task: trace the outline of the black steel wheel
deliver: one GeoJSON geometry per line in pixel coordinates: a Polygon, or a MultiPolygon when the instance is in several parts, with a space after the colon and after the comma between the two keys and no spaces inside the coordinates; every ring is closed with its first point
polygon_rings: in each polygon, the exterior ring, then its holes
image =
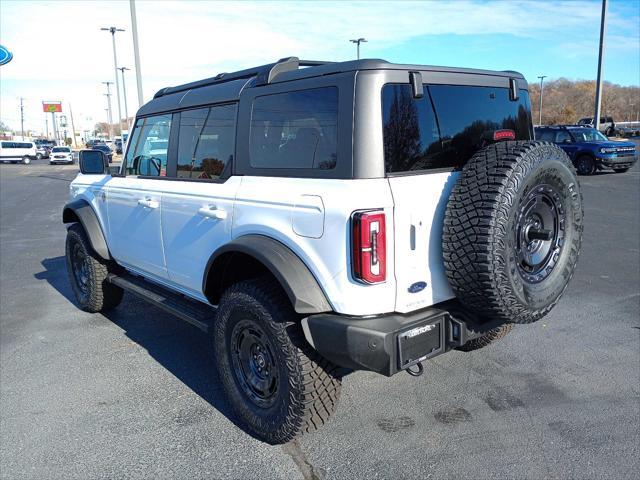
{"type": "Polygon", "coordinates": [[[277,399],[279,376],[279,370],[273,345],[260,326],[250,320],[242,320],[234,326],[231,335],[231,354],[235,377],[248,400],[252,402],[258,407],[265,408],[272,406],[277,399]]]}
{"type": "Polygon", "coordinates": [[[515,232],[516,236],[514,247],[520,273],[524,280],[530,283],[541,282],[550,275],[557,263],[563,246],[565,223],[565,211],[558,191],[552,185],[540,185],[532,190],[525,196],[521,200],[515,232]]]}
{"type": "Polygon", "coordinates": [[[87,255],[81,244],[77,239],[73,239],[71,243],[71,264],[73,275],[75,279],[76,285],[83,295],[87,295],[89,291],[89,277],[90,275],[87,255]]]}
{"type": "Polygon", "coordinates": [[[576,161],[576,168],[578,175],[582,175],[584,176],[589,175],[593,175],[596,170],[596,165],[594,160],[591,156],[587,155],[583,155],[578,157],[576,161]]]}

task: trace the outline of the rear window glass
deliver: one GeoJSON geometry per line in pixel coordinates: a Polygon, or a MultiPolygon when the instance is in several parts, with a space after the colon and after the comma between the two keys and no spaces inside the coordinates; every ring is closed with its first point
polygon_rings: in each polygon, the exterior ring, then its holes
{"type": "Polygon", "coordinates": [[[336,167],[337,156],[338,89],[334,87],[319,88],[258,97],[254,100],[251,123],[250,150],[250,165],[255,168],[282,169],[332,169],[336,167]]]}
{"type": "Polygon", "coordinates": [[[510,101],[508,88],[437,85],[430,85],[425,88],[425,95],[420,99],[414,99],[409,84],[391,85],[383,87],[383,109],[385,164],[387,173],[446,168],[460,169],[477,150],[485,145],[495,130],[508,129],[515,131],[516,139],[530,139],[530,110],[527,90],[520,90],[518,101],[510,101]]]}

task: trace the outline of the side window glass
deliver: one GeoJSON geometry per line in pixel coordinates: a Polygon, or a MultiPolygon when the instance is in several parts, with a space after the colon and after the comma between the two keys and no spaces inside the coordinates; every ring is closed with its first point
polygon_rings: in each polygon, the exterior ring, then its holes
{"type": "Polygon", "coordinates": [[[565,131],[559,131],[556,136],[556,143],[570,142],[571,141],[571,137],[569,133],[565,131]]]}
{"type": "Polygon", "coordinates": [[[253,104],[250,139],[250,165],[255,168],[281,169],[285,168],[302,169],[332,169],[336,167],[337,156],[338,88],[334,87],[319,88],[257,97],[253,104]]]}
{"type": "Polygon", "coordinates": [[[215,107],[191,110],[181,112],[178,146],[178,153],[177,176],[183,178],[210,180],[219,178],[225,167],[233,158],[235,138],[236,105],[225,105],[215,107]]]}
{"type": "Polygon", "coordinates": [[[137,120],[125,161],[125,174],[130,175],[153,176],[166,176],[167,155],[168,149],[169,136],[171,125],[171,115],[160,115],[137,120]]]}

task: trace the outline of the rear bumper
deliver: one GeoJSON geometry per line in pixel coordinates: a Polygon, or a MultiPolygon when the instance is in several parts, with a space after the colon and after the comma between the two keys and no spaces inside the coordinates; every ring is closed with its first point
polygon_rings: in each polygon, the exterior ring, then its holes
{"type": "Polygon", "coordinates": [[[423,361],[465,344],[469,340],[477,337],[502,324],[492,322],[479,325],[452,315],[449,311],[435,308],[428,308],[409,314],[399,314],[395,313],[372,317],[354,317],[329,313],[313,315],[302,320],[303,331],[307,340],[317,352],[337,365],[354,370],[366,370],[390,376],[423,361]]]}

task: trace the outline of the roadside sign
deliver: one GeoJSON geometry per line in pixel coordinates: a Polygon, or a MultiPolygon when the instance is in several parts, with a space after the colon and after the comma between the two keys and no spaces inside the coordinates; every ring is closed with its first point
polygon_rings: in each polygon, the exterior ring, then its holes
{"type": "Polygon", "coordinates": [[[62,105],[60,101],[46,101],[48,102],[43,101],[43,111],[46,113],[57,113],[62,112],[62,105]]]}
{"type": "Polygon", "coordinates": [[[0,65],[4,65],[8,63],[12,60],[13,56],[13,54],[5,47],[1,45],[0,46],[0,65]]]}

